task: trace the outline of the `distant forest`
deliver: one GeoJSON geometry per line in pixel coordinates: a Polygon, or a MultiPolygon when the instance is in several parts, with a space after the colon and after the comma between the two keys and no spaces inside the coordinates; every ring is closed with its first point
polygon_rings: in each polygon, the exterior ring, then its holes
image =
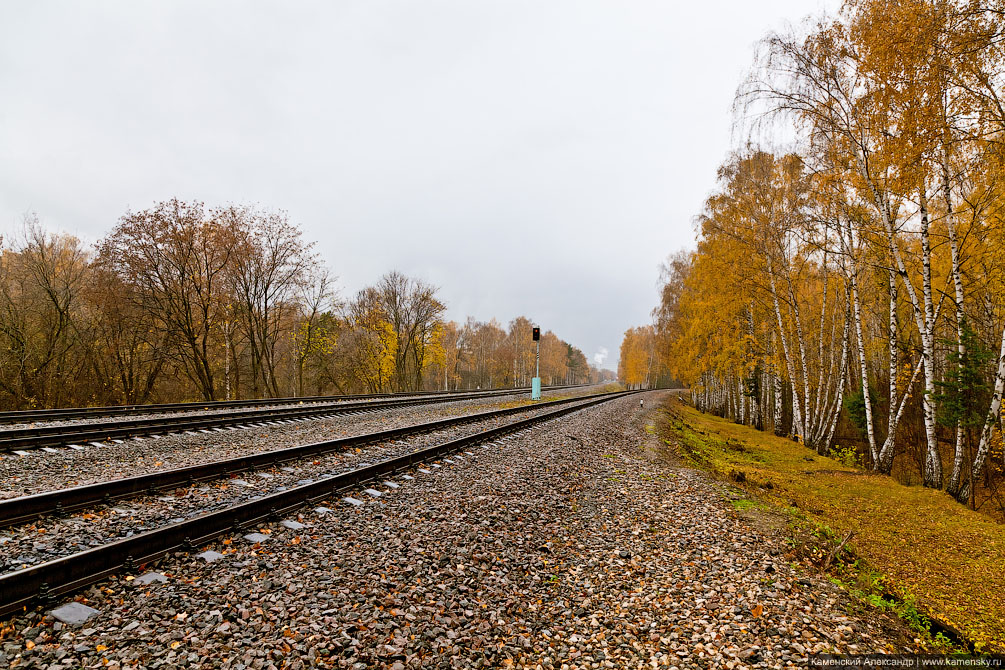
{"type": "MultiPolygon", "coordinates": [[[[209,208],[202,203],[169,200],[139,212],[126,212],[107,236],[90,248],[75,237],[46,230],[36,214],[27,214],[20,230],[0,240],[0,408],[7,409],[426,390],[528,386],[534,374],[535,354],[531,319],[518,316],[505,329],[494,320],[484,324],[470,318],[462,325],[444,320],[445,307],[434,286],[392,270],[351,298],[339,298],[334,275],[286,213],[236,206],[209,208]]],[[[582,383],[613,377],[611,372],[591,368],[583,352],[548,331],[541,338],[541,375],[545,384],[582,383]]]]}

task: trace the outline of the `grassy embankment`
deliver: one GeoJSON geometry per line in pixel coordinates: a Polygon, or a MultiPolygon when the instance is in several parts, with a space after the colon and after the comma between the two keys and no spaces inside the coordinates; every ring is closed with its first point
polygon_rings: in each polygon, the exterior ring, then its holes
{"type": "Polygon", "coordinates": [[[893,609],[911,624],[925,626],[924,613],[959,630],[977,651],[1005,650],[1005,526],[959,504],[945,493],[917,486],[905,486],[886,476],[873,475],[830,458],[823,457],[795,442],[709,415],[672,400],[662,417],[660,435],[692,465],[712,471],[745,490],[753,500],[732,500],[738,511],[753,505],[784,514],[796,538],[790,558],[823,566],[846,534],[854,533],[844,552],[829,564],[829,578],[844,585],[864,602],[893,609]]]}

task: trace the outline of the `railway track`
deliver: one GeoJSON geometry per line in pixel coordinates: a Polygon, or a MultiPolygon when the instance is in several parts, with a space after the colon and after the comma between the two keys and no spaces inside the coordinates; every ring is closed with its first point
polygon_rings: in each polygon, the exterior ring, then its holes
{"type": "MultiPolygon", "coordinates": [[[[0,575],[0,616],[20,611],[38,602],[49,605],[54,597],[67,594],[122,570],[132,571],[138,566],[180,549],[190,550],[215,538],[251,525],[273,520],[312,501],[320,500],[363,483],[429,462],[484,442],[632,393],[619,392],[551,402],[547,404],[481,413],[483,418],[490,413],[496,416],[557,406],[540,414],[413,451],[405,454],[218,510],[20,570],[0,575]]],[[[293,456],[292,451],[310,448],[335,450],[337,442],[381,435],[376,433],[270,453],[273,464],[284,458],[301,458],[303,454],[293,456]]],[[[394,433],[410,429],[416,432],[434,430],[433,426],[475,420],[468,416],[383,432],[394,433]]],[[[193,467],[206,469],[205,477],[216,477],[244,458],[193,467]],[[209,474],[212,467],[223,468],[216,474],[209,474]]],[[[93,503],[97,494],[104,500],[104,493],[93,487],[78,487],[77,491],[92,489],[85,495],[93,503]]],[[[17,503],[49,494],[5,501],[14,510],[17,503]]],[[[115,487],[125,480],[116,480],[99,486],[115,487]]]]}
{"type": "Polygon", "coordinates": [[[178,416],[119,420],[89,423],[0,430],[0,453],[19,453],[38,448],[65,446],[80,448],[85,444],[110,440],[152,436],[176,432],[211,432],[228,428],[253,427],[320,418],[330,418],[341,414],[372,412],[401,407],[453,402],[515,394],[513,390],[505,389],[472,393],[437,395],[379,400],[324,403],[307,406],[273,407],[222,413],[185,414],[178,416]]]}
{"type": "Polygon", "coordinates": [[[226,476],[230,474],[283,465],[297,460],[350,449],[374,443],[386,442],[456,426],[569,404],[599,396],[584,396],[546,402],[539,404],[487,411],[359,435],[318,442],[152,473],[14,498],[0,500],[0,529],[27,522],[49,515],[58,515],[86,508],[99,503],[110,503],[128,498],[176,488],[226,476]]]}
{"type": "MultiPolygon", "coordinates": [[[[461,390],[457,391],[428,391],[322,396],[312,396],[196,402],[166,403],[142,405],[124,405],[93,407],[78,407],[37,410],[17,410],[0,412],[0,425],[124,416],[232,409],[246,407],[264,407],[362,401],[383,398],[397,398],[421,396],[444,396],[474,394],[482,391],[461,390]]],[[[528,386],[509,389],[491,389],[491,391],[507,391],[514,393],[530,391],[528,386]]],[[[585,386],[581,385],[559,385],[544,387],[545,391],[585,386]]]]}

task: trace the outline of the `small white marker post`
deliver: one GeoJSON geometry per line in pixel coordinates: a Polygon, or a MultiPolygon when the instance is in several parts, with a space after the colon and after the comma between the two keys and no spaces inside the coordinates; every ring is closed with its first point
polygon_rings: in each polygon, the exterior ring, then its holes
{"type": "Polygon", "coordinates": [[[540,348],[540,328],[535,326],[532,330],[532,335],[533,339],[536,343],[536,374],[532,381],[532,400],[541,400],[541,382],[539,370],[540,348]]]}

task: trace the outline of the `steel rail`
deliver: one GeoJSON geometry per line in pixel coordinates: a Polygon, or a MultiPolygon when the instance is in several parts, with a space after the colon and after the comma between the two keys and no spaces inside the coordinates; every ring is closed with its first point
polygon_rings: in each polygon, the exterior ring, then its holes
{"type": "Polygon", "coordinates": [[[37,602],[47,606],[57,596],[68,594],[124,569],[128,571],[180,549],[191,550],[218,537],[249,526],[275,519],[308,503],[326,498],[338,492],[442,456],[570,413],[637,392],[629,391],[609,394],[604,397],[565,407],[459,438],[314,482],[180,522],[44,563],[0,576],[0,616],[22,611],[37,602]]]}
{"type": "MultiPolygon", "coordinates": [[[[477,393],[481,390],[466,390],[444,391],[429,390],[425,391],[384,393],[268,398],[221,401],[201,401],[136,405],[124,405],[89,407],[75,407],[33,410],[18,410],[0,411],[0,425],[7,424],[99,417],[126,416],[140,414],[150,414],[264,406],[298,405],[318,403],[349,402],[382,398],[433,395],[460,395],[477,393]]],[[[484,391],[501,391],[508,390],[514,393],[529,391],[531,387],[516,387],[509,389],[488,389],[484,391]]],[[[581,385],[557,385],[544,388],[552,390],[585,386],[581,385]]]]}
{"type": "Polygon", "coordinates": [[[511,390],[494,390],[460,396],[452,395],[343,403],[247,410],[234,412],[189,415],[56,426],[48,426],[0,431],[0,453],[37,448],[124,438],[141,437],[159,433],[204,430],[249,424],[266,424],[271,421],[286,421],[318,417],[325,417],[357,412],[368,412],[419,405],[460,402],[475,399],[511,395],[516,395],[511,390]]]}
{"type": "Polygon", "coordinates": [[[595,394],[529,405],[482,412],[363,434],[268,451],[211,462],[91,484],[0,500],[0,529],[27,522],[49,515],[58,515],[92,506],[97,503],[105,503],[214,479],[233,473],[268,467],[322,454],[341,451],[362,445],[393,440],[475,422],[602,397],[610,394],[595,394]]]}

